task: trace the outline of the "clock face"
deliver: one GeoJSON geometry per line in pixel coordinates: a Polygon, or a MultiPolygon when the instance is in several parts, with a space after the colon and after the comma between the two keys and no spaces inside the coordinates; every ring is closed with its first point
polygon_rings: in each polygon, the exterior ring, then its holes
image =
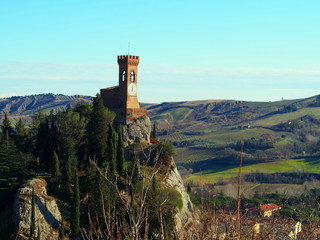
{"type": "Polygon", "coordinates": [[[133,83],[132,83],[128,85],[128,94],[132,96],[137,94],[137,88],[135,84],[133,83]]]}

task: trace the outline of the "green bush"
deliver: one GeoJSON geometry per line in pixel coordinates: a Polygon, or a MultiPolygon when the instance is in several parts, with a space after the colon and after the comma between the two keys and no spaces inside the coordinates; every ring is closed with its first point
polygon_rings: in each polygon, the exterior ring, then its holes
{"type": "Polygon", "coordinates": [[[166,157],[171,156],[175,154],[174,150],[174,146],[173,145],[170,141],[166,141],[166,142],[159,144],[158,148],[157,148],[160,152],[160,156],[162,157],[166,157]]]}

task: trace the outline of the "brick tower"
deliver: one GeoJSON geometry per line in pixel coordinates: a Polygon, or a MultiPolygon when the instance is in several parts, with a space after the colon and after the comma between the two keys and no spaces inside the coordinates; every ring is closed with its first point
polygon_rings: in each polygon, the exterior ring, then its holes
{"type": "Polygon", "coordinates": [[[105,106],[114,111],[117,115],[116,120],[123,123],[127,123],[132,121],[136,118],[147,116],[147,113],[145,109],[140,109],[140,107],[137,96],[138,78],[138,66],[140,58],[138,56],[124,55],[118,56],[119,74],[119,85],[117,86],[103,89],[99,90],[104,101],[105,106]]]}

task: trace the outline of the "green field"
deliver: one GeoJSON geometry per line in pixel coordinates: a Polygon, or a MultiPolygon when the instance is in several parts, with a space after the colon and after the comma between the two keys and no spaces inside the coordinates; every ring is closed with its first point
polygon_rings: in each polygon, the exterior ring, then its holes
{"type": "Polygon", "coordinates": [[[153,117],[152,118],[153,121],[164,119],[170,119],[174,122],[177,122],[183,120],[192,110],[192,109],[184,107],[180,107],[182,108],[175,108],[167,110],[164,111],[157,115],[153,117]]]}
{"type": "MultiPolygon", "coordinates": [[[[320,159],[311,159],[313,160],[305,159],[291,159],[287,160],[284,160],[273,162],[262,163],[243,166],[242,171],[243,174],[254,172],[272,173],[279,172],[292,172],[301,171],[313,173],[320,173],[320,159]]],[[[228,169],[223,167],[222,169],[220,165],[217,169],[212,169],[212,170],[195,173],[184,180],[187,182],[191,181],[195,183],[215,183],[221,180],[227,180],[236,177],[238,174],[238,168],[232,168],[228,169]]]]}
{"type": "Polygon", "coordinates": [[[212,142],[215,142],[219,144],[226,144],[233,143],[241,139],[242,137],[246,139],[249,138],[255,137],[259,137],[263,134],[273,134],[274,132],[270,130],[262,128],[257,128],[245,129],[239,130],[241,129],[235,129],[235,127],[225,127],[211,133],[203,136],[202,139],[212,142]]]}
{"type": "Polygon", "coordinates": [[[281,114],[276,114],[269,117],[259,119],[252,122],[253,125],[266,126],[272,126],[278,124],[282,122],[287,122],[288,120],[292,120],[300,118],[304,116],[308,115],[312,116],[316,118],[320,118],[320,108],[318,107],[314,107],[310,108],[304,108],[293,112],[281,114]]]}
{"type": "MultiPolygon", "coordinates": [[[[262,118],[247,123],[252,127],[250,128],[239,129],[240,124],[228,125],[214,124],[207,126],[201,126],[197,128],[194,128],[190,131],[184,131],[176,132],[166,136],[166,139],[178,144],[176,162],[194,162],[206,160],[214,157],[214,152],[207,148],[212,145],[217,146],[221,146],[235,143],[243,138],[248,139],[252,138],[259,139],[265,135],[271,136],[274,141],[274,145],[275,149],[280,148],[293,142],[293,136],[291,132],[278,131],[274,131],[269,127],[271,127],[282,122],[286,122],[289,120],[299,119],[304,116],[309,115],[319,119],[320,117],[320,107],[314,107],[310,108],[303,108],[294,112],[272,115],[268,117],[262,118]],[[186,141],[188,141],[188,147],[180,146],[179,144],[186,141]],[[199,147],[196,151],[193,147],[199,147]]],[[[271,102],[269,106],[272,106],[271,102]]]]}
{"type": "Polygon", "coordinates": [[[176,148],[175,151],[176,156],[175,157],[175,161],[178,163],[184,162],[182,163],[195,162],[201,160],[206,160],[212,158],[212,157],[214,153],[212,149],[199,149],[181,148],[176,148]]]}

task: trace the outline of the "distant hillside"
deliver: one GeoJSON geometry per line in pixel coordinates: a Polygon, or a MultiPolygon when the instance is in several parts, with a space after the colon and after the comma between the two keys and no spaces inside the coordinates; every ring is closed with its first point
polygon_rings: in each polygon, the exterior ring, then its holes
{"type": "Polygon", "coordinates": [[[39,111],[41,111],[47,114],[54,113],[68,109],[73,108],[80,104],[86,104],[91,103],[92,97],[88,96],[84,96],[78,95],[71,96],[52,94],[38,94],[40,95],[20,96],[12,96],[14,97],[0,99],[0,118],[2,118],[5,113],[9,114],[12,120],[16,121],[21,117],[26,123],[30,123],[33,115],[39,111]]]}
{"type": "MultiPolygon", "coordinates": [[[[200,128],[208,126],[243,124],[245,125],[254,121],[260,121],[273,115],[279,114],[281,115],[292,112],[296,112],[300,109],[320,107],[320,95],[308,98],[291,100],[285,100],[274,102],[255,102],[228,100],[206,100],[194,101],[172,102],[166,102],[158,104],[141,103],[141,107],[146,108],[151,119],[157,122],[157,126],[161,134],[165,135],[176,132],[189,131],[193,132],[200,128]]],[[[92,96],[84,96],[78,95],[70,96],[59,94],[44,94],[25,96],[15,96],[8,98],[0,98],[0,119],[3,115],[5,111],[15,120],[21,117],[27,120],[40,110],[48,114],[57,112],[72,108],[80,104],[89,104],[92,100],[92,96]]]]}
{"type": "MultiPolygon", "coordinates": [[[[190,167],[194,170],[216,169],[220,166],[234,165],[239,149],[238,143],[242,137],[250,144],[245,148],[246,162],[254,163],[292,157],[311,156],[318,152],[317,147],[320,142],[318,135],[320,131],[320,95],[309,98],[268,102],[256,102],[229,100],[206,100],[198,101],[166,102],[158,104],[141,103],[141,107],[146,108],[151,119],[157,126],[158,135],[161,140],[170,140],[175,145],[177,154],[175,159],[178,164],[190,167]]],[[[93,97],[76,95],[72,96],[49,94],[42,94],[29,96],[0,99],[0,119],[4,112],[8,113],[13,121],[17,121],[21,117],[25,122],[30,123],[33,115],[40,110],[48,114],[66,110],[81,104],[90,104],[93,97]]]]}
{"type": "Polygon", "coordinates": [[[253,102],[229,100],[209,100],[195,101],[173,102],[166,102],[159,104],[145,104],[144,107],[147,108],[149,115],[153,121],[157,121],[160,132],[170,133],[178,131],[191,131],[205,126],[220,125],[247,124],[252,121],[256,121],[259,119],[267,118],[269,116],[277,114],[283,114],[297,111],[306,108],[320,107],[320,95],[308,98],[291,100],[285,100],[274,102],[253,102]]]}
{"type": "Polygon", "coordinates": [[[317,152],[318,136],[320,129],[320,95],[303,99],[285,100],[274,102],[256,102],[225,100],[192,101],[164,103],[151,105],[145,105],[152,120],[156,121],[158,133],[161,139],[169,140],[175,144],[177,155],[175,159],[178,164],[189,167],[196,171],[207,169],[216,169],[220,166],[232,165],[237,162],[239,146],[236,145],[243,137],[250,146],[245,147],[246,163],[254,162],[273,161],[290,157],[312,156],[317,152]]]}

